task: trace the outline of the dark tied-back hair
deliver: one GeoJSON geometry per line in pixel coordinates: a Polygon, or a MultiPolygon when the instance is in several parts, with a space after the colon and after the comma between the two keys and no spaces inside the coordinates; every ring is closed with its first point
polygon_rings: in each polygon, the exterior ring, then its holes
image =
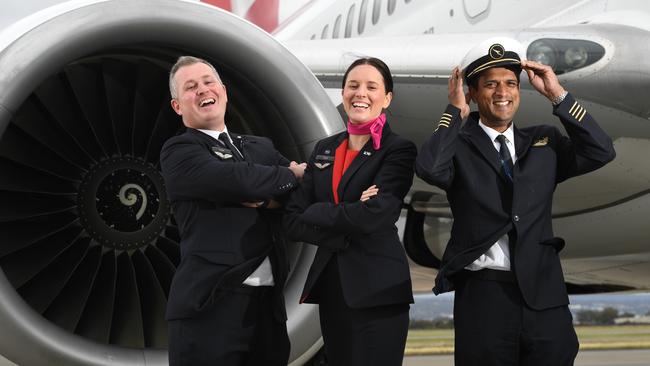
{"type": "Polygon", "coordinates": [[[379,71],[383,78],[386,93],[393,92],[393,81],[391,73],[389,67],[381,60],[377,58],[371,57],[365,57],[356,60],[349,66],[344,75],[342,82],[342,88],[345,88],[345,86],[349,72],[357,66],[362,65],[368,65],[372,66],[379,71]]]}

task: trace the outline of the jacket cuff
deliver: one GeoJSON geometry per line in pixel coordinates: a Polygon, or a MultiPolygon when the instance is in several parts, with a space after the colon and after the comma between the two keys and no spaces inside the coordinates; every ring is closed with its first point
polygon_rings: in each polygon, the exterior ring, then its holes
{"type": "Polygon", "coordinates": [[[449,128],[455,119],[459,118],[460,113],[460,109],[450,104],[448,104],[445,110],[441,116],[437,126],[434,132],[438,131],[441,128],[449,128]]]}

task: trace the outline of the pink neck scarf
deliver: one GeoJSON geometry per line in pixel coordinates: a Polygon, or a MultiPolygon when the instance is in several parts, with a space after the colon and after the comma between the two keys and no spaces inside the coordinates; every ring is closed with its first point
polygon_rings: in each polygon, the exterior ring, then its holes
{"type": "Polygon", "coordinates": [[[375,119],[361,124],[355,124],[348,120],[347,127],[348,133],[352,135],[365,135],[370,134],[373,141],[373,146],[375,150],[379,150],[380,146],[383,128],[386,122],[386,118],[384,112],[375,119]]]}

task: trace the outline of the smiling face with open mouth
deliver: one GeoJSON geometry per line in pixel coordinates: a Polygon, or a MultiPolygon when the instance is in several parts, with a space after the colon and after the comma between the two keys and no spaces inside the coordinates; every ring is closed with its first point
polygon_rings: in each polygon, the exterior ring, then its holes
{"type": "Polygon", "coordinates": [[[343,105],[347,115],[352,123],[363,123],[376,118],[381,114],[382,110],[389,106],[392,98],[392,92],[387,93],[381,73],[373,66],[364,64],[354,67],[348,74],[342,92],[343,105]]]}
{"type": "Polygon", "coordinates": [[[225,87],[214,72],[208,65],[199,62],[179,68],[174,77],[177,93],[177,98],[171,100],[172,107],[176,113],[182,116],[184,124],[189,127],[200,129],[223,130],[225,123],[224,121],[227,101],[227,95],[225,87]]]}
{"type": "Polygon", "coordinates": [[[481,120],[484,124],[501,132],[507,129],[519,107],[520,99],[520,88],[518,79],[514,72],[508,68],[498,67],[494,67],[486,70],[481,73],[478,80],[476,88],[470,86],[470,97],[477,103],[481,120]]]}

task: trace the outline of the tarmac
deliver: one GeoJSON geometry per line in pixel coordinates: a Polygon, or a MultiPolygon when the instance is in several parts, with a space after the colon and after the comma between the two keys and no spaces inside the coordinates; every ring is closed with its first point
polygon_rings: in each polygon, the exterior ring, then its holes
{"type": "MultiPolygon", "coordinates": [[[[580,351],[575,361],[575,366],[650,366],[650,350],[601,350],[599,351],[580,351]]],[[[443,356],[409,356],[404,359],[403,366],[453,366],[453,355],[447,355],[443,356]]]]}
{"type": "MultiPolygon", "coordinates": [[[[600,351],[581,351],[576,359],[575,366],[650,366],[650,350],[604,350],[600,351]]],[[[445,355],[443,356],[409,356],[404,359],[403,366],[453,366],[453,355],[445,355]]],[[[16,366],[15,364],[0,356],[0,366],[16,366]]]]}

